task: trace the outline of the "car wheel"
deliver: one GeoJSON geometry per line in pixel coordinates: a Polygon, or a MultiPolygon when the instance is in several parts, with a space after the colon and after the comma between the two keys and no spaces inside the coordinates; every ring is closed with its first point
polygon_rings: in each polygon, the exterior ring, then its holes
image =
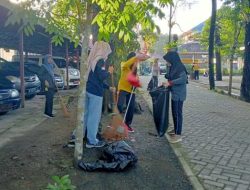
{"type": "Polygon", "coordinates": [[[26,95],[25,98],[27,99],[31,99],[35,97],[36,95],[37,94],[34,94],[30,95],[26,95]]]}

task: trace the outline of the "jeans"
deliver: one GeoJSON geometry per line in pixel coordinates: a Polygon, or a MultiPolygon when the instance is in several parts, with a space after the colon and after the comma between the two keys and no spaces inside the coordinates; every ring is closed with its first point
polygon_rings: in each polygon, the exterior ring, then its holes
{"type": "Polygon", "coordinates": [[[99,140],[96,137],[98,131],[98,127],[100,122],[102,110],[103,97],[97,96],[93,94],[86,92],[85,106],[84,121],[84,125],[83,129],[85,130],[86,127],[87,135],[87,142],[90,144],[94,144],[98,143],[99,140]]]}
{"type": "Polygon", "coordinates": [[[195,80],[199,80],[199,71],[197,70],[195,71],[194,72],[194,78],[195,80]]]}
{"type": "Polygon", "coordinates": [[[123,108],[125,100],[126,100],[126,104],[128,107],[128,103],[131,95],[132,95],[132,98],[130,104],[128,108],[127,114],[125,120],[125,124],[128,126],[130,126],[132,122],[134,113],[135,101],[135,95],[134,93],[132,94],[128,92],[124,91],[120,91],[119,94],[117,106],[120,113],[123,113],[123,108]]]}
{"type": "Polygon", "coordinates": [[[173,101],[172,99],[171,103],[172,109],[172,114],[174,125],[175,134],[180,135],[181,135],[182,131],[183,116],[182,112],[183,106],[183,101],[173,101]]]}
{"type": "Polygon", "coordinates": [[[53,101],[54,93],[54,89],[49,89],[49,90],[45,92],[46,100],[45,105],[45,109],[44,113],[48,115],[52,115],[53,107],[53,101]]]}

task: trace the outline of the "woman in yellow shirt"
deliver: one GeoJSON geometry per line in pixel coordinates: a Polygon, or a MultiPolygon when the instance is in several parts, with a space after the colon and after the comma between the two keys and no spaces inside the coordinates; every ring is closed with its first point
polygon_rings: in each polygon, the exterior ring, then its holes
{"type": "Polygon", "coordinates": [[[134,132],[133,128],[130,126],[132,122],[134,113],[135,101],[135,95],[132,91],[133,87],[128,81],[127,78],[128,74],[132,71],[133,66],[138,60],[135,52],[131,52],[127,57],[127,61],[123,62],[121,62],[121,74],[120,79],[118,85],[118,91],[119,93],[117,105],[119,112],[122,113],[123,111],[123,107],[126,100],[126,105],[130,107],[126,108],[128,109],[125,120],[125,123],[128,127],[128,131],[130,132],[134,132]],[[128,104],[130,97],[132,95],[129,106],[128,104]]]}

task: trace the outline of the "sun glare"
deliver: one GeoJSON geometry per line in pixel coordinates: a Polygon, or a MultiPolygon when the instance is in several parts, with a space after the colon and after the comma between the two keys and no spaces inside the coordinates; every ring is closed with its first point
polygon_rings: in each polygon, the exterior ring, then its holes
{"type": "Polygon", "coordinates": [[[21,3],[27,1],[25,0],[8,0],[11,2],[16,4],[21,3]]]}

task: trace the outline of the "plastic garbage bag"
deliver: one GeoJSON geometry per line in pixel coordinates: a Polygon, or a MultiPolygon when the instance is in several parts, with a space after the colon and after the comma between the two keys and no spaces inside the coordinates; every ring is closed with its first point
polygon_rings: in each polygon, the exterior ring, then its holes
{"type": "Polygon", "coordinates": [[[169,89],[163,86],[160,86],[149,92],[152,98],[153,106],[153,116],[155,125],[157,132],[160,137],[164,135],[168,127],[169,115],[169,89]]]}
{"type": "Polygon", "coordinates": [[[85,163],[84,161],[80,161],[78,164],[79,168],[80,168],[86,171],[97,171],[95,170],[104,171],[122,171],[126,169],[135,165],[137,161],[137,157],[134,152],[132,148],[124,141],[118,141],[110,144],[104,149],[103,154],[100,159],[93,163],[85,163]]]}

